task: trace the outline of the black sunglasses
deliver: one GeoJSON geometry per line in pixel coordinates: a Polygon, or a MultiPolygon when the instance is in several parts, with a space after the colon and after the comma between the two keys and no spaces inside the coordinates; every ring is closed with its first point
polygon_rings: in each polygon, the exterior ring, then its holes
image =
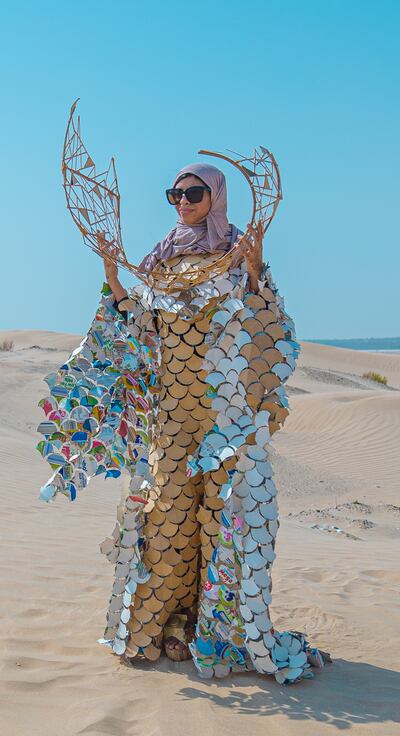
{"type": "Polygon", "coordinates": [[[184,193],[189,203],[198,203],[202,201],[203,197],[205,191],[211,192],[211,188],[207,186],[202,186],[193,186],[189,187],[185,190],[178,188],[171,188],[166,190],[166,194],[168,202],[172,205],[176,205],[180,203],[180,202],[184,193]]]}

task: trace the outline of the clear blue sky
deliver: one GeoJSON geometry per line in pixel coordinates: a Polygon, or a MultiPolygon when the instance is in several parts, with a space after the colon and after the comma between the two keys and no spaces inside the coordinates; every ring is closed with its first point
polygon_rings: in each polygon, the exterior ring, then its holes
{"type": "MultiPolygon", "coordinates": [[[[80,333],[86,330],[94,314],[103,277],[101,259],[85,246],[67,211],[61,181],[60,158],[69,106],[79,95],[84,139],[100,171],[115,154],[121,191],[124,246],[131,261],[136,262],[175,224],[175,212],[166,202],[164,191],[182,165],[199,160],[217,161],[196,155],[199,149],[249,151],[261,143],[273,151],[281,168],[284,198],[265,240],[265,254],[301,339],[400,335],[399,292],[400,265],[399,206],[400,185],[399,66],[400,1],[392,0],[225,0],[200,2],[71,0],[65,3],[17,1],[2,5],[0,23],[0,65],[2,112],[0,119],[2,225],[1,229],[2,273],[0,329],[43,329],[80,333]]],[[[228,178],[229,218],[240,227],[247,223],[250,200],[238,173],[222,166],[228,178]]],[[[121,278],[129,286],[129,273],[121,278]]]]}

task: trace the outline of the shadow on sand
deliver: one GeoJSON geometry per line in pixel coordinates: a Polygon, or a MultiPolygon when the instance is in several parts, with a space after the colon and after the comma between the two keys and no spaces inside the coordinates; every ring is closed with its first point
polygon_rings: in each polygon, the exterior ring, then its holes
{"type": "Polygon", "coordinates": [[[351,662],[336,658],[333,664],[327,664],[323,670],[318,671],[314,680],[304,680],[289,686],[281,686],[271,677],[246,673],[235,675],[230,679],[209,681],[199,680],[193,672],[184,672],[192,681],[196,681],[196,687],[184,687],[176,694],[185,699],[205,698],[217,707],[228,708],[238,714],[245,715],[268,716],[280,713],[290,719],[300,721],[314,721],[334,726],[338,729],[345,730],[355,725],[390,722],[400,723],[400,673],[395,671],[360,662],[351,662]],[[256,692],[247,692],[251,689],[257,688],[256,692]]]}

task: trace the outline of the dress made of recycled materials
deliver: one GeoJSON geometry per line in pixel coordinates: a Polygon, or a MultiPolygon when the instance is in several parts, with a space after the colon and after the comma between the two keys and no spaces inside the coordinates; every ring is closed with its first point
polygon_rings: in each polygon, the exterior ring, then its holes
{"type": "MultiPolygon", "coordinates": [[[[61,492],[73,501],[93,476],[118,477],[124,472],[126,489],[118,509],[117,522],[111,537],[100,547],[116,568],[103,642],[116,654],[143,655],[152,661],[160,657],[163,629],[171,615],[188,607],[197,614],[196,632],[189,648],[201,678],[222,677],[233,671],[251,670],[274,675],[278,682],[288,684],[314,674],[310,666],[323,667],[322,653],[310,647],[303,633],[294,631],[277,632],[270,619],[271,571],[279,522],[275,488],[269,456],[269,441],[289,413],[284,383],[293,372],[299,352],[293,324],[266,265],[257,295],[247,288],[248,277],[243,265],[187,291],[166,295],[139,284],[117,305],[107,284],[103,286],[101,303],[86,337],[58,372],[46,377],[51,394],[40,402],[47,416],[38,429],[45,437],[37,447],[55,471],[40,493],[47,502],[61,492]]],[[[219,255],[187,255],[176,257],[159,267],[182,271],[219,255]]]]}

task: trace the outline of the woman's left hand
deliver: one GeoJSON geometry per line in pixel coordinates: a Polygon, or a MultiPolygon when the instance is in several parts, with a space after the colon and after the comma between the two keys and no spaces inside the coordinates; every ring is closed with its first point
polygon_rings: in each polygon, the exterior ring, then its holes
{"type": "Polygon", "coordinates": [[[253,236],[253,241],[246,237],[246,232],[238,241],[238,245],[232,260],[232,265],[236,267],[244,258],[249,276],[251,290],[258,291],[258,281],[261,275],[262,267],[263,223],[260,221],[252,227],[250,222],[247,227],[253,236]]]}

